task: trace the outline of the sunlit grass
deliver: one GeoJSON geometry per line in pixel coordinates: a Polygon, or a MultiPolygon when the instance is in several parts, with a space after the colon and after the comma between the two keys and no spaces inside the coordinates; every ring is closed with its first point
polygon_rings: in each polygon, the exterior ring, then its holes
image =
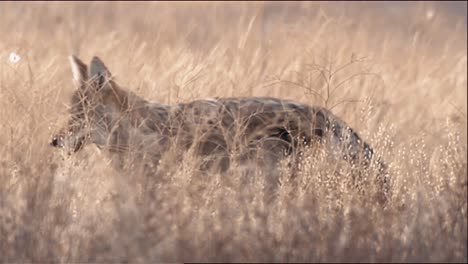
{"type": "Polygon", "coordinates": [[[467,74],[466,21],[457,21],[430,3],[419,3],[397,19],[382,14],[377,4],[363,3],[157,3],[24,3],[2,2],[0,20],[0,147],[0,262],[104,262],[221,261],[313,262],[320,261],[438,261],[467,262],[467,74]],[[51,135],[68,119],[67,108],[73,88],[67,57],[71,52],[88,61],[95,54],[104,59],[120,83],[147,99],[171,104],[206,97],[245,96],[275,96],[330,108],[361,134],[387,162],[392,178],[392,202],[384,209],[371,198],[373,187],[353,186],[346,167],[341,168],[323,152],[305,157],[298,178],[291,180],[288,166],[280,166],[280,185],[274,195],[266,187],[266,174],[246,179],[246,168],[233,166],[224,174],[207,175],[195,172],[196,162],[188,156],[178,164],[170,155],[161,161],[160,171],[151,178],[115,171],[93,145],[69,159],[48,145],[51,135]]]}

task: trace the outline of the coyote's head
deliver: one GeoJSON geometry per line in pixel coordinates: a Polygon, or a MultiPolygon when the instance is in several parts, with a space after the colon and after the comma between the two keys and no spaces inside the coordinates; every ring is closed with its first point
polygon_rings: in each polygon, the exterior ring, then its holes
{"type": "Polygon", "coordinates": [[[50,144],[55,147],[66,149],[68,153],[78,152],[82,147],[88,143],[94,143],[98,145],[102,145],[106,143],[107,136],[112,126],[111,122],[113,115],[118,114],[123,103],[119,94],[121,92],[117,85],[111,78],[111,74],[102,61],[97,57],[93,57],[89,70],[86,64],[73,55],[69,57],[74,82],[76,89],[72,97],[70,112],[71,116],[66,127],[52,137],[50,144]]]}

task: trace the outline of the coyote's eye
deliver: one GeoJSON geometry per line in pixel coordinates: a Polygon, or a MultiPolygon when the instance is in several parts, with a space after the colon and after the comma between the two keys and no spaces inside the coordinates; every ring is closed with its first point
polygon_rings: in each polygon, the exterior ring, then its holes
{"type": "Polygon", "coordinates": [[[74,152],[76,152],[82,149],[84,145],[85,140],[86,138],[84,137],[82,137],[78,139],[76,143],[74,148],[74,152]]]}

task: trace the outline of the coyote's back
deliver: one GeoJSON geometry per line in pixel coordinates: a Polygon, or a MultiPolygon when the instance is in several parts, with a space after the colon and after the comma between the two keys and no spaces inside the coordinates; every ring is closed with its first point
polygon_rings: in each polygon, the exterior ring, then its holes
{"type": "Polygon", "coordinates": [[[75,84],[77,88],[72,98],[71,117],[66,127],[53,137],[51,144],[56,147],[64,148],[70,153],[78,151],[91,142],[107,153],[119,168],[125,163],[129,153],[133,153],[136,160],[143,161],[152,172],[156,171],[160,160],[165,154],[174,149],[193,152],[194,156],[200,158],[202,169],[216,169],[221,172],[227,170],[232,163],[254,162],[258,167],[273,168],[286,156],[294,156],[298,159],[305,148],[322,149],[348,161],[351,165],[367,169],[373,159],[378,166],[380,184],[383,196],[388,196],[388,180],[385,164],[379,159],[375,159],[372,148],[352,129],[343,121],[325,108],[310,106],[289,100],[263,97],[203,99],[169,106],[148,101],[120,87],[111,77],[111,73],[97,56],[92,59],[90,68],[75,56],[70,56],[70,62],[75,84]]]}

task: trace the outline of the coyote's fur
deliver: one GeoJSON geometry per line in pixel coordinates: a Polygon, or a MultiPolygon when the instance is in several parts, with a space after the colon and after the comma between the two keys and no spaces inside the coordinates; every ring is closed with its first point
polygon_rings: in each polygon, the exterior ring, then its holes
{"type": "MultiPolygon", "coordinates": [[[[88,143],[93,143],[108,153],[115,163],[123,165],[129,152],[133,151],[137,160],[146,161],[146,168],[156,170],[161,157],[174,146],[184,151],[191,150],[194,156],[204,158],[209,157],[203,166],[207,168],[216,168],[223,171],[229,168],[230,164],[255,159],[258,164],[265,166],[274,166],[283,156],[296,154],[306,147],[313,148],[317,147],[331,151],[351,164],[368,167],[374,155],[373,150],[346,123],[323,107],[314,107],[288,100],[260,97],[209,99],[171,105],[150,102],[119,86],[112,78],[111,73],[97,56],[92,59],[90,68],[75,56],[69,56],[74,81],[77,88],[72,98],[71,117],[66,128],[53,137],[51,144],[56,147],[64,148],[70,153],[77,152],[88,143]]],[[[386,175],[381,180],[385,194],[389,190],[385,164],[380,159],[373,164],[379,164],[379,170],[386,175]]]]}

